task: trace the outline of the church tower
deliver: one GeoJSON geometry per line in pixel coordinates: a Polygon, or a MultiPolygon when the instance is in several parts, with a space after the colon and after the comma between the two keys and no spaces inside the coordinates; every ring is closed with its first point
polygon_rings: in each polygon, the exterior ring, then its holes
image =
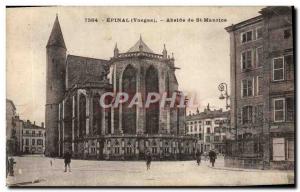
{"type": "Polygon", "coordinates": [[[56,156],[58,153],[58,127],[59,107],[59,103],[63,98],[65,90],[65,78],[66,48],[64,40],[57,15],[46,47],[46,101],[45,120],[46,126],[46,149],[45,154],[48,156],[56,156]]]}

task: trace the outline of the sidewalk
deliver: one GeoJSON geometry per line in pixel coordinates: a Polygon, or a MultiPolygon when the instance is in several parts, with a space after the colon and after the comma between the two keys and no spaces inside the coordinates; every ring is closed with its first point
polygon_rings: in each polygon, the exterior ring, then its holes
{"type": "Polygon", "coordinates": [[[64,172],[64,164],[63,159],[53,159],[52,167],[50,164],[50,158],[38,157],[33,158],[29,157],[16,157],[17,163],[15,169],[15,177],[7,177],[7,185],[14,187],[31,186],[233,186],[256,185],[289,184],[293,183],[294,179],[294,173],[275,170],[255,170],[228,168],[224,167],[224,163],[221,158],[218,158],[214,168],[209,165],[209,161],[202,161],[199,167],[195,161],[153,161],[151,165],[151,169],[147,171],[145,165],[145,161],[110,161],[72,160],[72,172],[64,172]]]}
{"type": "Polygon", "coordinates": [[[206,166],[212,169],[224,170],[233,171],[237,171],[252,172],[265,171],[267,170],[253,169],[248,169],[238,168],[226,167],[222,167],[214,165],[216,166],[214,167],[210,166],[212,165],[208,165],[206,166]]]}
{"type": "Polygon", "coordinates": [[[252,172],[258,172],[275,171],[284,171],[293,172],[293,170],[282,170],[266,169],[258,169],[242,168],[226,167],[225,168],[224,161],[223,159],[219,159],[219,160],[217,159],[215,163],[215,165],[216,166],[212,167],[209,161],[208,159],[208,161],[204,161],[207,167],[211,168],[212,169],[220,170],[235,171],[252,172]]]}

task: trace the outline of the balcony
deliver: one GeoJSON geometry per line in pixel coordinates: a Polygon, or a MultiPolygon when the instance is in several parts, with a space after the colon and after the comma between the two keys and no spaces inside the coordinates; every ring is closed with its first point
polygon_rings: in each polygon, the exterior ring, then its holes
{"type": "Polygon", "coordinates": [[[28,137],[44,137],[44,135],[42,134],[35,134],[23,133],[23,136],[28,137]]]}

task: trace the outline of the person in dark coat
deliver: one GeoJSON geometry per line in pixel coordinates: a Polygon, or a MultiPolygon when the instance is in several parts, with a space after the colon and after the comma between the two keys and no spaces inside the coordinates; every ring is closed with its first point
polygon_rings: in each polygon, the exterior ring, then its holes
{"type": "Polygon", "coordinates": [[[200,165],[201,161],[201,153],[198,149],[197,151],[196,154],[196,159],[198,166],[200,165]]]}
{"type": "Polygon", "coordinates": [[[13,157],[12,156],[9,160],[9,165],[8,163],[9,168],[8,166],[9,170],[9,176],[14,176],[14,164],[16,164],[16,162],[15,162],[13,157]]]}
{"type": "Polygon", "coordinates": [[[211,150],[208,155],[210,159],[210,161],[212,165],[213,168],[214,166],[214,165],[216,158],[216,153],[212,150],[211,150]]]}
{"type": "Polygon", "coordinates": [[[146,153],[146,162],[147,170],[151,169],[150,168],[151,163],[152,159],[151,154],[148,150],[146,153]]]}
{"type": "Polygon", "coordinates": [[[71,166],[70,168],[71,158],[71,153],[70,152],[66,152],[64,156],[65,171],[63,172],[67,172],[67,167],[69,167],[69,172],[71,172],[71,166]]]}
{"type": "Polygon", "coordinates": [[[8,157],[6,154],[6,178],[8,176],[9,172],[9,165],[10,167],[8,157]]]}

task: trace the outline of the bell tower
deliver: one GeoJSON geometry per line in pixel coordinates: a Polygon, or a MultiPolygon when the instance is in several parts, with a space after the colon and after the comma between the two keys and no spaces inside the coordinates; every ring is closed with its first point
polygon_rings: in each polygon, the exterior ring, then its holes
{"type": "Polygon", "coordinates": [[[58,156],[58,125],[59,107],[59,103],[63,98],[65,90],[65,73],[66,65],[65,67],[66,59],[66,48],[57,14],[46,48],[46,107],[45,113],[46,133],[46,141],[45,145],[46,149],[45,152],[46,156],[58,156]]]}

